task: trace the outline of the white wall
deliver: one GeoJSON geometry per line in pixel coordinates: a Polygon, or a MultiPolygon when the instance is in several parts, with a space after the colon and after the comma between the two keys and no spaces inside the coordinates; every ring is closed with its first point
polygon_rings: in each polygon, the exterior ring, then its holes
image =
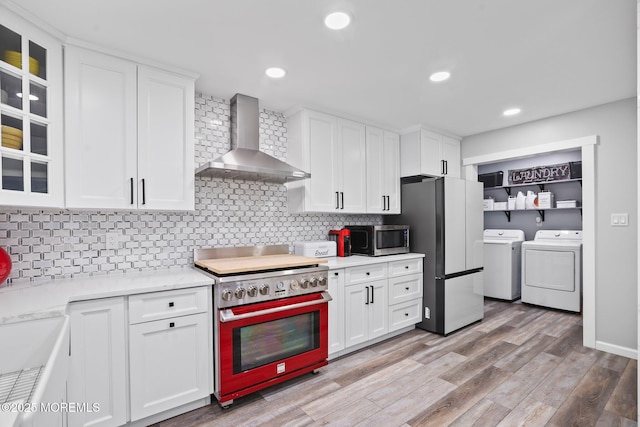
{"type": "Polygon", "coordinates": [[[461,146],[461,158],[471,157],[523,148],[592,135],[600,135],[599,143],[596,149],[596,277],[596,341],[607,345],[620,347],[634,352],[637,348],[637,230],[638,213],[637,208],[637,115],[636,98],[623,100],[524,124],[463,138],[461,146]],[[610,222],[611,213],[629,213],[630,227],[611,227],[610,222]]]}

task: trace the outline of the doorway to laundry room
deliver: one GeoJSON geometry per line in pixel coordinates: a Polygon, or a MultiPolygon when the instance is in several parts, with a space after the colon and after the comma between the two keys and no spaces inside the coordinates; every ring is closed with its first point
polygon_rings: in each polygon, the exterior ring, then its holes
{"type": "MultiPolygon", "coordinates": [[[[580,268],[582,275],[582,302],[580,308],[583,318],[583,345],[595,348],[595,147],[599,137],[589,136],[519,149],[464,158],[463,163],[467,179],[473,176],[502,171],[502,185],[493,185],[494,188],[485,190],[485,198],[493,197],[493,208],[488,212],[490,201],[485,202],[485,228],[521,229],[525,235],[524,241],[534,241],[537,231],[579,231],[581,236],[571,235],[567,232],[565,237],[582,237],[581,249],[582,257],[580,268]],[[524,170],[570,163],[580,161],[581,171],[581,178],[570,178],[569,174],[558,180],[563,182],[530,187],[522,185],[527,183],[516,181],[523,176],[512,175],[512,182],[509,181],[509,170],[524,170]],[[539,194],[543,192],[542,203],[547,208],[540,208],[539,194]],[[521,207],[523,195],[525,204],[523,209],[516,209],[515,202],[521,207]],[[551,197],[549,193],[553,194],[554,208],[549,205],[551,197]],[[557,201],[562,201],[561,206],[570,206],[558,208],[557,201]],[[510,196],[512,205],[508,206],[510,196]],[[496,210],[495,202],[499,203],[496,210]],[[519,193],[522,193],[518,202],[519,193]],[[571,204],[575,201],[575,207],[571,204]]],[[[535,246],[536,253],[541,256],[529,263],[541,270],[542,259],[555,257],[549,253],[543,254],[535,246]]],[[[545,277],[538,275],[533,280],[554,280],[558,276],[545,277]]]]}

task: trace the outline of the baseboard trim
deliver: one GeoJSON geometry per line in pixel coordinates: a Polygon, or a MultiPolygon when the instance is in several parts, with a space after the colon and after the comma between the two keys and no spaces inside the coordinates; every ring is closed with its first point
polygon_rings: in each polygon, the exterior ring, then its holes
{"type": "Polygon", "coordinates": [[[637,360],[638,358],[638,351],[635,349],[620,346],[600,341],[596,341],[595,349],[618,355],[637,360]]]}

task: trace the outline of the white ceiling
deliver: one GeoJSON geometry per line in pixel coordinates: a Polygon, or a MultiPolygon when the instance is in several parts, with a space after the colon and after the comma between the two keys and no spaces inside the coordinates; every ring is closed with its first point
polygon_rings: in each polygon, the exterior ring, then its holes
{"type": "Polygon", "coordinates": [[[199,73],[196,91],[227,99],[237,92],[260,98],[262,107],[284,112],[303,104],[400,130],[419,124],[464,136],[521,123],[626,98],[636,96],[636,0],[202,0],[19,0],[19,6],[68,36],[199,73]],[[323,27],[324,15],[335,10],[345,10],[353,15],[352,26],[338,32],[323,27]],[[264,75],[265,69],[276,64],[289,72],[283,80],[271,80],[264,75]],[[430,72],[445,69],[452,72],[451,80],[438,84],[428,82],[430,72]],[[519,116],[504,118],[500,112],[515,105],[523,109],[519,116]]]}

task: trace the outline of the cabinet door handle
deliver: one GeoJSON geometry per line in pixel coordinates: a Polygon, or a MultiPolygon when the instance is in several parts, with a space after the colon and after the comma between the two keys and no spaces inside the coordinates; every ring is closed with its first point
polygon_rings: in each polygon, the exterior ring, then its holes
{"type": "Polygon", "coordinates": [[[172,328],[176,325],[175,324],[174,322],[170,322],[169,325],[170,328],[172,328]]]}
{"type": "Polygon", "coordinates": [[[441,174],[444,175],[445,173],[445,169],[444,162],[446,161],[442,160],[441,161],[441,174]]]}
{"type": "Polygon", "coordinates": [[[334,209],[339,209],[339,192],[337,191],[335,192],[336,196],[336,208],[334,209]]]}
{"type": "Polygon", "coordinates": [[[385,211],[386,209],[386,196],[383,195],[382,197],[383,205],[383,209],[381,210],[385,211]]]}
{"type": "Polygon", "coordinates": [[[444,161],[445,169],[445,175],[449,174],[448,173],[448,161],[446,160],[444,161]]]}
{"type": "Polygon", "coordinates": [[[339,274],[340,273],[336,272],[335,271],[334,276],[339,276],[339,274]]]}
{"type": "Polygon", "coordinates": [[[411,289],[409,287],[405,287],[405,290],[409,291],[411,289]]]}
{"type": "Polygon", "coordinates": [[[374,288],[375,287],[371,286],[371,301],[370,301],[372,305],[374,302],[374,288]]]}
{"type": "Polygon", "coordinates": [[[142,182],[142,204],[144,205],[146,204],[145,189],[145,180],[143,177],[142,182]]]}
{"type": "Polygon", "coordinates": [[[368,305],[369,303],[369,297],[370,299],[369,292],[369,286],[366,286],[366,291],[367,293],[365,305],[368,305]]]}
{"type": "Polygon", "coordinates": [[[386,197],[387,199],[387,211],[391,210],[390,209],[390,196],[387,195],[386,197]]]}
{"type": "Polygon", "coordinates": [[[134,203],[134,179],[132,176],[130,179],[130,204],[133,205],[134,203]]]}
{"type": "Polygon", "coordinates": [[[170,307],[174,307],[174,302],[169,302],[168,305],[170,307]]]}
{"type": "Polygon", "coordinates": [[[344,209],[344,193],[342,192],[340,192],[341,200],[341,205],[340,209],[344,209]]]}

